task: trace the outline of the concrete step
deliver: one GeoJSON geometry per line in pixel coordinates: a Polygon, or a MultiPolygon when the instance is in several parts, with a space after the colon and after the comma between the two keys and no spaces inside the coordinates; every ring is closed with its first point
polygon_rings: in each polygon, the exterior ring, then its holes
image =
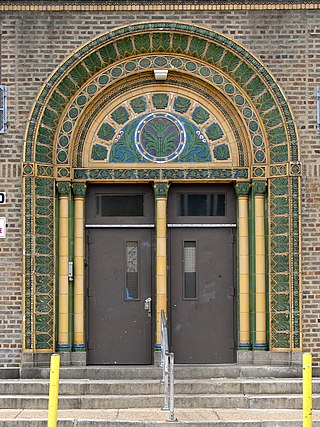
{"type": "MultiPolygon", "coordinates": [[[[214,378],[210,379],[186,380],[175,380],[175,394],[226,394],[230,393],[253,394],[302,394],[302,383],[301,379],[268,379],[264,378],[260,379],[221,379],[214,378]]],[[[69,380],[61,379],[59,386],[59,392],[63,395],[117,395],[128,394],[135,395],[161,394],[163,391],[163,386],[159,380],[103,380],[99,381],[95,380],[69,380]]],[[[49,384],[49,380],[0,380],[0,395],[8,394],[19,395],[35,395],[48,394],[49,384]]],[[[320,393],[320,379],[313,379],[313,393],[320,393]]]]}
{"type": "MultiPolygon", "coordinates": [[[[297,427],[302,425],[302,411],[292,410],[272,410],[230,409],[178,409],[174,412],[177,419],[174,426],[199,427],[215,426],[226,427],[297,427]]],[[[162,427],[172,425],[168,420],[169,412],[162,411],[158,408],[149,408],[147,409],[94,410],[79,410],[75,411],[59,410],[58,415],[58,427],[124,427],[139,426],[162,427]]],[[[2,410],[0,422],[0,427],[44,427],[48,424],[46,420],[47,415],[46,411],[26,410],[2,410]]],[[[313,427],[320,427],[320,411],[313,411],[313,427]]]]}
{"type": "MultiPolygon", "coordinates": [[[[302,409],[302,395],[289,395],[285,394],[271,395],[215,394],[200,394],[196,395],[184,394],[175,394],[175,407],[180,408],[240,408],[263,409],[302,409]]],[[[158,394],[156,395],[104,395],[96,396],[92,395],[88,396],[71,396],[59,395],[59,409],[113,409],[162,407],[163,403],[163,396],[158,394]]],[[[48,397],[43,395],[32,396],[20,395],[0,395],[0,408],[5,409],[46,409],[48,405],[48,397]]],[[[320,395],[313,395],[313,409],[320,409],[320,395]]]]}
{"type": "MultiPolygon", "coordinates": [[[[301,421],[261,421],[257,420],[243,421],[219,421],[196,421],[192,422],[188,421],[184,422],[174,422],[174,426],[199,427],[260,427],[302,427],[301,421]]],[[[144,426],[153,427],[165,427],[172,426],[173,422],[157,421],[131,421],[87,420],[60,420],[58,423],[58,427],[140,427],[144,426]]],[[[22,420],[0,420],[0,427],[47,427],[47,420],[22,420]]],[[[320,422],[313,423],[313,427],[320,427],[320,422]]]]}
{"type": "MultiPolygon", "coordinates": [[[[253,366],[233,364],[225,365],[175,365],[175,379],[229,378],[296,378],[301,377],[302,373],[301,367],[293,366],[253,366]]],[[[93,380],[114,379],[157,379],[161,378],[162,372],[161,368],[150,365],[145,366],[104,366],[70,367],[61,367],[60,374],[60,378],[65,379],[89,379],[93,380]]],[[[23,368],[21,371],[21,378],[28,379],[36,378],[41,379],[49,379],[49,368],[23,368]]]]}

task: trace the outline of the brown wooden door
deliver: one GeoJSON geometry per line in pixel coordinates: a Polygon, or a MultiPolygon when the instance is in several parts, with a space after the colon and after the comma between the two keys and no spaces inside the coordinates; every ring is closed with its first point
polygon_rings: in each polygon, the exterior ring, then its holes
{"type": "Polygon", "coordinates": [[[149,311],[145,309],[145,300],[152,297],[152,253],[153,225],[147,222],[153,217],[153,211],[147,209],[150,192],[138,187],[123,188],[113,187],[102,188],[97,186],[89,191],[87,218],[87,334],[88,341],[87,358],[87,364],[150,364],[152,360],[152,304],[149,311]],[[135,200],[133,196],[139,196],[135,200]]]}
{"type": "Polygon", "coordinates": [[[178,186],[173,188],[169,198],[170,290],[169,310],[170,316],[172,350],[175,354],[176,363],[231,363],[235,361],[235,300],[234,281],[235,217],[232,188],[221,186],[216,188],[178,186]],[[217,201],[218,194],[222,198],[217,201]],[[216,213],[220,215],[210,215],[216,213]]]}

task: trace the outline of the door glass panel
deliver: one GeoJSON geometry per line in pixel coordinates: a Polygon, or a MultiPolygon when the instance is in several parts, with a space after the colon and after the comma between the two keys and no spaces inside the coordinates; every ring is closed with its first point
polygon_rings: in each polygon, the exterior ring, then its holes
{"type": "Polygon", "coordinates": [[[196,273],[196,241],[185,241],[184,244],[184,292],[183,299],[197,299],[196,273]]]}
{"type": "Polygon", "coordinates": [[[101,217],[114,217],[121,216],[119,217],[136,216],[144,216],[143,207],[143,195],[123,195],[96,195],[96,216],[101,217]]]}
{"type": "Polygon", "coordinates": [[[182,216],[225,216],[225,194],[180,194],[179,215],[182,216]]]}
{"type": "Polygon", "coordinates": [[[138,260],[138,241],[127,241],[126,244],[126,279],[125,300],[139,300],[139,293],[138,260]]]}

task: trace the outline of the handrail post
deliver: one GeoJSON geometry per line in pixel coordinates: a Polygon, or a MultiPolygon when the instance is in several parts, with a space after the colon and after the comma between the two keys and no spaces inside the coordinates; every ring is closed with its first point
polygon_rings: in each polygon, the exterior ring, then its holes
{"type": "Polygon", "coordinates": [[[170,410],[169,421],[177,421],[174,416],[174,353],[169,353],[170,363],[170,410]]]}
{"type": "Polygon", "coordinates": [[[49,399],[48,404],[48,420],[47,427],[56,427],[57,425],[58,398],[59,384],[60,359],[60,355],[56,354],[52,354],[51,358],[50,371],[49,399]]]}
{"type": "Polygon", "coordinates": [[[162,309],[161,314],[161,361],[160,365],[161,365],[163,369],[162,380],[164,384],[164,403],[163,410],[169,410],[170,412],[168,421],[178,421],[174,417],[174,353],[169,353],[168,335],[167,324],[164,312],[162,309]],[[168,405],[170,400],[170,406],[168,405]]]}
{"type": "Polygon", "coordinates": [[[169,381],[168,360],[168,356],[166,352],[164,359],[163,373],[164,379],[164,403],[163,410],[169,410],[169,404],[168,400],[169,394],[169,381]]]}
{"type": "Polygon", "coordinates": [[[304,353],[303,356],[303,427],[312,427],[312,355],[309,353],[304,353]]]}

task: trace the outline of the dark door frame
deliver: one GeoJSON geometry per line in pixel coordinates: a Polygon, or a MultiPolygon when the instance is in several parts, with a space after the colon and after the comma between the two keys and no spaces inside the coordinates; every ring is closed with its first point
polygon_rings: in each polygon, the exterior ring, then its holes
{"type": "Polygon", "coordinates": [[[86,204],[85,227],[86,227],[85,234],[85,325],[86,347],[88,348],[89,329],[88,306],[89,278],[89,243],[88,238],[90,229],[87,226],[89,222],[101,227],[103,225],[101,219],[93,219],[93,213],[92,206],[88,207],[88,195],[96,192],[100,194],[102,193],[111,194],[139,194],[141,193],[148,194],[144,218],[130,217],[126,218],[113,218],[110,222],[111,229],[118,228],[117,226],[123,230],[132,228],[141,229],[149,228],[154,230],[151,234],[151,249],[150,272],[150,278],[151,282],[150,287],[152,301],[151,310],[152,308],[151,329],[151,338],[150,342],[151,360],[150,364],[154,363],[155,332],[156,330],[156,310],[155,303],[156,299],[155,276],[155,213],[155,207],[153,191],[152,187],[143,183],[134,185],[125,183],[123,184],[96,184],[92,183],[88,188],[86,204]]]}
{"type": "MultiPolygon", "coordinates": [[[[167,275],[167,315],[169,328],[168,329],[170,351],[173,351],[172,334],[172,290],[171,263],[171,234],[174,227],[170,227],[171,221],[173,222],[175,217],[170,210],[170,197],[182,190],[192,193],[216,192],[225,189],[231,198],[233,206],[231,210],[232,214],[223,219],[219,219],[218,223],[235,224],[233,235],[234,240],[233,251],[233,289],[234,293],[233,304],[233,324],[234,362],[236,362],[237,336],[238,312],[238,293],[237,258],[238,251],[237,232],[238,223],[237,219],[236,202],[237,198],[232,184],[194,184],[184,183],[182,184],[172,184],[170,188],[171,192],[168,196],[167,215],[168,236],[167,241],[167,266],[168,270],[167,275]]],[[[187,217],[185,217],[179,224],[187,225],[196,223],[197,222],[187,217]]],[[[210,219],[205,220],[200,222],[210,224],[210,219]]],[[[177,213],[177,205],[175,204],[174,208],[177,213]]]]}

